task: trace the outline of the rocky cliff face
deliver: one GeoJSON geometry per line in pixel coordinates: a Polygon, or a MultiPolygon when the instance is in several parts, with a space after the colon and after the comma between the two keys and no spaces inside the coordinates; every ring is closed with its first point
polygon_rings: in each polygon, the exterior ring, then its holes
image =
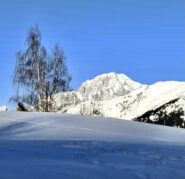
{"type": "MultiPolygon", "coordinates": [[[[60,93],[56,94],[54,98],[56,112],[57,111],[74,114],[91,115],[97,115],[131,120],[138,118],[149,111],[154,110],[176,99],[178,99],[181,108],[185,111],[185,83],[183,82],[170,81],[164,82],[159,82],[148,86],[134,81],[129,78],[123,74],[109,73],[98,76],[91,80],[84,82],[77,90],[65,93],[60,93]]],[[[176,111],[179,107],[178,105],[175,107],[176,111]]]]}

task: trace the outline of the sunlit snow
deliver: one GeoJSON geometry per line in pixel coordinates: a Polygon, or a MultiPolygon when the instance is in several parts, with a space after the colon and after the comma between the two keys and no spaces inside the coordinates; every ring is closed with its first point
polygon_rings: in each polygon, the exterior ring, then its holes
{"type": "Polygon", "coordinates": [[[86,117],[75,115],[66,115],[50,113],[30,113],[8,112],[0,112],[0,178],[13,179],[27,179],[44,178],[48,179],[52,178],[59,179],[63,178],[70,179],[88,178],[89,179],[114,179],[112,178],[121,179],[125,178],[134,179],[147,178],[164,179],[171,178],[184,179],[185,175],[185,130],[181,129],[154,125],[123,120],[107,118],[93,117],[86,117]]]}

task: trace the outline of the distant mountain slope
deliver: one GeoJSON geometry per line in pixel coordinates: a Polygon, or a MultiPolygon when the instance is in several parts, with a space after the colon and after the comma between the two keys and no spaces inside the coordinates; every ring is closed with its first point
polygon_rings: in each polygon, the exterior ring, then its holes
{"type": "Polygon", "coordinates": [[[152,85],[144,85],[134,81],[129,78],[123,74],[109,73],[98,76],[91,80],[84,82],[77,90],[70,92],[64,93],[60,93],[55,95],[55,102],[56,110],[65,113],[75,114],[90,115],[95,115],[107,117],[111,117],[125,119],[130,120],[135,119],[141,116],[147,112],[163,106],[173,100],[178,98],[180,101],[176,108],[172,107],[173,109],[177,109],[182,108],[185,112],[185,82],[170,81],[162,82],[158,82],[152,85]]]}
{"type": "Polygon", "coordinates": [[[55,100],[56,108],[59,109],[66,110],[66,112],[68,111],[68,107],[70,108],[88,101],[90,102],[99,101],[104,101],[113,99],[116,97],[122,96],[126,95],[135,90],[146,86],[131,80],[125,75],[124,74],[108,73],[109,74],[104,74],[96,77],[96,78],[87,81],[82,84],[77,90],[70,92],[63,93],[59,93],[55,95],[55,100]]]}
{"type": "Polygon", "coordinates": [[[174,99],[165,104],[161,106],[148,111],[140,116],[134,119],[136,121],[151,123],[164,125],[173,126],[177,126],[183,128],[185,128],[184,111],[184,101],[185,99],[181,99],[177,98],[178,99],[174,99]]]}

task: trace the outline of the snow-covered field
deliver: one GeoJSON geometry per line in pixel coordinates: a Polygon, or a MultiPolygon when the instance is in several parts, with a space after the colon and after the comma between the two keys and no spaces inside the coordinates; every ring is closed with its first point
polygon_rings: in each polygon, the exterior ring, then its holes
{"type": "Polygon", "coordinates": [[[66,115],[50,113],[29,113],[7,112],[0,112],[0,179],[51,179],[59,179],[63,178],[68,179],[98,179],[114,179],[137,179],[141,178],[148,179],[168,179],[185,179],[185,130],[174,128],[122,120],[108,118],[86,117],[75,115],[66,115]]]}

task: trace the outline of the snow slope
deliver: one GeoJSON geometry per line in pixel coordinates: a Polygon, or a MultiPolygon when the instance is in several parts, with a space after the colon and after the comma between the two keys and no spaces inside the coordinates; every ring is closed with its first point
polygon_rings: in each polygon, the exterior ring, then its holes
{"type": "Polygon", "coordinates": [[[180,102],[179,108],[183,108],[185,112],[185,83],[183,82],[170,81],[164,82],[159,82],[149,86],[138,83],[130,79],[124,74],[109,73],[98,76],[91,80],[85,82],[76,90],[71,92],[63,93],[59,93],[55,95],[55,102],[56,110],[65,113],[74,114],[93,115],[97,115],[107,117],[126,119],[130,120],[138,117],[150,110],[157,108],[169,102],[169,101],[179,98],[180,102]]]}
{"type": "Polygon", "coordinates": [[[128,141],[148,141],[157,142],[161,141],[181,143],[185,143],[185,139],[181,136],[185,135],[185,129],[175,129],[177,128],[172,129],[167,127],[161,126],[157,126],[130,121],[128,121],[110,118],[92,117],[76,115],[66,115],[51,113],[36,113],[6,112],[0,112],[0,139],[7,139],[30,140],[41,140],[45,139],[58,140],[101,140],[112,141],[110,140],[125,141],[128,137],[128,141]]]}
{"type": "Polygon", "coordinates": [[[7,112],[0,112],[0,178],[13,179],[19,179],[23,178],[32,179],[39,179],[43,178],[48,179],[52,178],[59,179],[63,178],[70,179],[88,178],[91,179],[114,179],[112,178],[121,179],[125,178],[132,179],[149,178],[162,179],[173,178],[180,179],[184,179],[185,175],[185,130],[136,122],[109,118],[92,117],[73,115],[66,115],[50,113],[29,113],[7,112]]]}

